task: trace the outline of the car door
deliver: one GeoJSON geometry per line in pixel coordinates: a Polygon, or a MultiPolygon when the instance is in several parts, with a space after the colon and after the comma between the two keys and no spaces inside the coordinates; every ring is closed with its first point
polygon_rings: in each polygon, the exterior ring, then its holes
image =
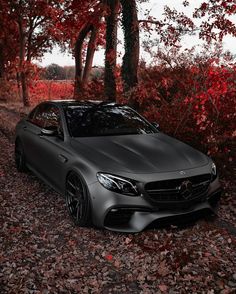
{"type": "Polygon", "coordinates": [[[23,136],[24,148],[27,162],[35,173],[40,176],[55,188],[60,191],[64,188],[65,168],[68,158],[66,148],[66,143],[63,137],[63,129],[61,123],[61,118],[60,109],[55,105],[48,103],[43,103],[37,107],[32,115],[30,115],[24,128],[23,136]],[[59,134],[52,136],[42,135],[42,129],[50,130],[55,129],[59,130],[59,134]]]}
{"type": "Polygon", "coordinates": [[[39,134],[40,136],[41,130],[44,126],[44,121],[43,114],[47,107],[47,106],[46,102],[42,104],[38,105],[30,114],[26,120],[21,133],[21,138],[23,145],[27,163],[29,164],[31,168],[37,170],[38,166],[38,145],[40,141],[39,134]]]}
{"type": "Polygon", "coordinates": [[[56,130],[56,134],[52,135],[46,135],[41,132],[39,136],[38,143],[36,147],[38,159],[37,164],[37,168],[41,175],[55,188],[60,191],[62,191],[64,187],[64,182],[66,170],[66,166],[68,162],[69,155],[67,149],[67,144],[64,139],[64,133],[63,128],[61,122],[61,116],[60,109],[56,106],[50,103],[44,111],[42,116],[44,121],[43,128],[45,130],[56,130]]]}

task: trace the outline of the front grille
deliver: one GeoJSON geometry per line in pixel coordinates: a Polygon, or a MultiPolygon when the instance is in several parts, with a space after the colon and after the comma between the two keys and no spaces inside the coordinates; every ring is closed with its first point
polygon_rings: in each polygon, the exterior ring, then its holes
{"type": "Polygon", "coordinates": [[[191,204],[195,203],[205,199],[209,186],[211,178],[211,174],[204,174],[196,176],[185,178],[160,181],[147,183],[145,186],[145,189],[151,201],[158,204],[176,204],[178,209],[178,204],[191,204]]]}

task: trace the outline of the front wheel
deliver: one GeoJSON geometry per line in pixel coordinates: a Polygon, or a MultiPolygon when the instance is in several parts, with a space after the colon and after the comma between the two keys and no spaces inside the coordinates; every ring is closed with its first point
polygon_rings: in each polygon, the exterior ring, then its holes
{"type": "Polygon", "coordinates": [[[15,144],[15,161],[16,167],[18,172],[26,172],[27,170],[25,156],[22,144],[21,143],[18,139],[15,144]]]}
{"type": "Polygon", "coordinates": [[[74,172],[71,172],[68,176],[66,182],[65,196],[67,209],[69,213],[75,224],[81,226],[81,227],[90,225],[90,204],[89,197],[88,195],[86,186],[79,176],[79,175],[74,172]]]}

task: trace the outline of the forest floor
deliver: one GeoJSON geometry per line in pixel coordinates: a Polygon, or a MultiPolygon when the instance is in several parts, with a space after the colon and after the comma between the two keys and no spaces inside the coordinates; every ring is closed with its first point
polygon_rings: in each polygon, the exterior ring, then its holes
{"type": "MultiPolygon", "coordinates": [[[[0,236],[0,293],[100,293],[208,293],[236,293],[236,216],[235,183],[230,179],[224,179],[222,183],[225,190],[221,202],[217,218],[205,218],[188,225],[175,225],[149,229],[137,234],[122,234],[94,228],[81,228],[74,226],[67,213],[63,198],[56,193],[31,174],[21,174],[16,171],[13,158],[14,148],[14,127],[20,116],[17,108],[0,105],[0,219],[1,223],[0,236]]],[[[25,110],[21,109],[22,116],[25,110]]]]}

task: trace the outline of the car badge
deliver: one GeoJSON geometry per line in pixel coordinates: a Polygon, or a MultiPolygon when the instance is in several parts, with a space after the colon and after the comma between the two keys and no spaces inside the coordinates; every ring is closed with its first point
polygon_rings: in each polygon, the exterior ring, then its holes
{"type": "Polygon", "coordinates": [[[179,188],[180,192],[180,193],[185,200],[186,198],[186,200],[190,198],[192,194],[192,183],[188,180],[184,181],[183,181],[179,188]]]}
{"type": "Polygon", "coordinates": [[[187,173],[185,171],[181,171],[179,172],[181,175],[185,175],[187,173]]]}

